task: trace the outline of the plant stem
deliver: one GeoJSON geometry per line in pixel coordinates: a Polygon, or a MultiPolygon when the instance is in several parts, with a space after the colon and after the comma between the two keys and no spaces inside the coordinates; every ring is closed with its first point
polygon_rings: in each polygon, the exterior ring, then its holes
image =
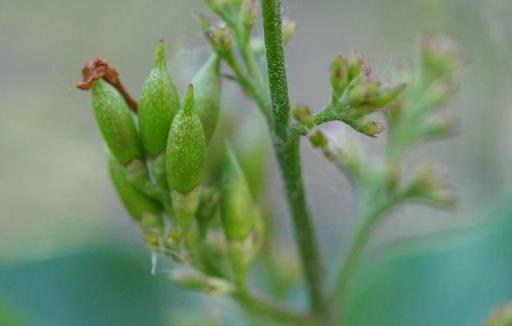
{"type": "Polygon", "coordinates": [[[310,305],[313,313],[323,319],[327,316],[327,312],[323,290],[323,280],[322,266],[318,247],[316,242],[314,229],[306,202],[303,182],[299,148],[299,136],[290,137],[288,130],[290,105],[289,101],[282,28],[281,5],[279,0],[262,0],[263,23],[267,62],[267,67],[274,122],[273,135],[273,143],[285,187],[288,204],[293,219],[295,234],[308,286],[310,305]]]}
{"type": "Polygon", "coordinates": [[[293,325],[315,325],[317,324],[313,318],[308,315],[296,311],[289,307],[265,297],[253,294],[246,291],[238,291],[232,294],[233,297],[248,310],[258,315],[269,317],[282,323],[293,325]]]}
{"type": "Polygon", "coordinates": [[[339,275],[334,291],[332,299],[330,302],[338,308],[341,316],[342,311],[346,304],[349,287],[360,260],[363,252],[370,238],[381,220],[380,217],[394,205],[397,199],[390,199],[389,201],[365,215],[361,219],[363,224],[358,231],[350,247],[349,251],[339,275]]]}

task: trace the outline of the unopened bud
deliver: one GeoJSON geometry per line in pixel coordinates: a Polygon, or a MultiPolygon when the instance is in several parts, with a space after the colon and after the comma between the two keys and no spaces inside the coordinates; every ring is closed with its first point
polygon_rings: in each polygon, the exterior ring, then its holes
{"type": "Polygon", "coordinates": [[[361,133],[371,137],[375,137],[383,131],[384,131],[385,127],[384,123],[381,121],[372,121],[366,122],[364,118],[363,121],[359,122],[359,121],[353,125],[353,128],[361,133]]]}
{"type": "Polygon", "coordinates": [[[130,181],[127,177],[124,169],[114,157],[110,155],[109,158],[109,170],[112,182],[121,200],[129,214],[141,225],[143,229],[162,229],[161,211],[162,209],[160,204],[156,201],[139,191],[130,181]]]}
{"type": "Polygon", "coordinates": [[[333,96],[333,100],[336,101],[340,98],[348,84],[349,78],[348,66],[346,61],[341,55],[335,57],[330,66],[330,74],[331,74],[330,78],[333,96]]]}
{"type": "Polygon", "coordinates": [[[204,135],[201,123],[194,107],[194,93],[192,85],[190,85],[185,96],[182,107],[175,117],[171,126],[168,138],[166,154],[166,169],[169,188],[183,194],[191,192],[198,186],[202,179],[206,152],[206,147],[204,135]]]}
{"type": "Polygon", "coordinates": [[[378,107],[383,107],[387,105],[397,98],[404,90],[406,88],[406,84],[402,83],[394,87],[391,87],[383,88],[380,90],[378,95],[374,101],[374,105],[378,107]]]}
{"type": "Polygon", "coordinates": [[[311,144],[314,148],[325,149],[329,146],[329,142],[327,138],[321,130],[316,130],[309,136],[309,140],[311,144]]]}
{"type": "Polygon", "coordinates": [[[370,80],[366,80],[361,83],[357,85],[352,89],[350,90],[349,97],[349,101],[352,106],[369,105],[373,107],[375,106],[375,102],[379,94],[379,90],[381,86],[381,83],[376,81],[370,80]]]}
{"type": "Polygon", "coordinates": [[[256,23],[258,19],[259,13],[259,9],[255,0],[243,0],[241,7],[240,16],[240,20],[243,25],[245,28],[246,33],[249,34],[252,29],[256,23]]]}
{"type": "Polygon", "coordinates": [[[430,87],[427,88],[426,92],[425,97],[429,102],[430,107],[434,108],[438,108],[442,106],[454,95],[455,91],[453,86],[450,82],[444,81],[438,81],[433,83],[430,87]]]}
{"type": "Polygon", "coordinates": [[[193,81],[194,89],[195,107],[203,128],[206,144],[210,141],[214,133],[218,120],[220,108],[221,89],[220,70],[220,58],[214,53],[209,60],[204,65],[195,76],[193,81]]]}
{"type": "Polygon", "coordinates": [[[206,230],[210,222],[215,216],[217,209],[219,201],[219,195],[215,189],[211,188],[203,188],[200,194],[199,205],[196,214],[196,218],[200,227],[201,227],[203,231],[206,230]]]}
{"type": "Polygon", "coordinates": [[[229,28],[225,25],[221,25],[213,26],[207,18],[203,16],[199,16],[199,23],[202,30],[205,36],[212,47],[215,51],[221,55],[224,55],[228,53],[232,50],[232,34],[229,28]]]}
{"type": "Polygon", "coordinates": [[[362,75],[367,73],[369,68],[366,66],[366,62],[364,58],[361,53],[357,51],[353,51],[351,55],[347,58],[348,73],[348,77],[350,81],[362,75]]]}
{"type": "Polygon", "coordinates": [[[101,78],[93,82],[92,91],[92,103],[96,120],[105,141],[113,156],[118,160],[121,165],[126,166],[134,160],[140,160],[144,157],[143,152],[134,122],[129,109],[125,101],[115,88],[101,78]]]}
{"type": "Polygon", "coordinates": [[[447,117],[443,117],[445,118],[437,119],[432,121],[426,122],[424,127],[422,129],[423,134],[427,137],[435,138],[438,137],[443,136],[450,132],[454,129],[454,124],[453,120],[447,117]]]}
{"type": "Polygon", "coordinates": [[[228,148],[226,152],[224,173],[222,185],[221,204],[221,216],[226,238],[229,240],[243,240],[248,237],[254,226],[254,222],[249,213],[253,210],[253,201],[250,190],[240,166],[232,150],[228,148]]]}
{"type": "Polygon", "coordinates": [[[284,44],[287,44],[292,40],[296,33],[297,29],[297,22],[287,17],[284,17],[283,20],[282,24],[283,38],[284,44]]]}
{"type": "Polygon", "coordinates": [[[450,78],[458,69],[460,65],[460,57],[458,48],[453,41],[445,37],[434,37],[426,35],[420,39],[420,47],[422,64],[427,82],[435,79],[450,78]]]}
{"type": "Polygon", "coordinates": [[[177,90],[167,70],[165,59],[165,47],[163,42],[159,42],[156,51],[154,64],[144,85],[140,97],[138,113],[141,137],[144,148],[146,153],[150,158],[154,158],[159,155],[165,150],[170,126],[175,115],[178,111],[180,106],[177,90]]]}
{"type": "Polygon", "coordinates": [[[293,116],[295,120],[304,125],[310,128],[314,127],[315,125],[313,119],[313,115],[312,115],[310,107],[306,105],[299,105],[295,106],[292,112],[293,116]]]}

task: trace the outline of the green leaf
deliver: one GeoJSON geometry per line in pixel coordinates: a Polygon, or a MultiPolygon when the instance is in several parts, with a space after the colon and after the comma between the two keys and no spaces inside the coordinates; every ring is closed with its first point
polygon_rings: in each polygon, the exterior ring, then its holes
{"type": "Polygon", "coordinates": [[[511,301],[512,296],[512,235],[512,206],[510,200],[495,209],[482,220],[477,223],[460,227],[455,230],[403,240],[379,251],[367,263],[362,265],[351,289],[344,315],[346,325],[357,326],[368,325],[417,326],[480,325],[496,307],[511,301]]]}

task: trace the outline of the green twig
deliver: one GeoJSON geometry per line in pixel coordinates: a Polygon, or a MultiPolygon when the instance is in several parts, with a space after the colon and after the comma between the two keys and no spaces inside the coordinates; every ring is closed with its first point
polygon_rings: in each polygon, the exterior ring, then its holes
{"type": "Polygon", "coordinates": [[[302,313],[294,310],[290,307],[286,306],[279,302],[274,301],[269,298],[258,295],[252,294],[246,291],[237,291],[231,295],[246,309],[257,315],[268,317],[285,324],[294,325],[314,325],[318,324],[313,318],[308,315],[302,313]]]}
{"type": "Polygon", "coordinates": [[[314,314],[324,317],[327,313],[323,292],[323,279],[322,266],[313,226],[306,202],[302,176],[302,172],[299,149],[299,137],[290,137],[289,130],[289,118],[290,104],[289,100],[283,40],[282,29],[281,5],[279,0],[262,0],[264,36],[267,60],[267,69],[274,120],[273,136],[274,147],[284,181],[288,203],[292,214],[296,238],[309,291],[310,304],[314,314]]]}

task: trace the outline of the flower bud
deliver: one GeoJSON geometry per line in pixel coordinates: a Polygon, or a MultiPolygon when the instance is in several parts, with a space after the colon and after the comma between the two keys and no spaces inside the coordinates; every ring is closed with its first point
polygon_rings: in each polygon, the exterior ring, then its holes
{"type": "Polygon", "coordinates": [[[205,159],[206,147],[203,130],[201,124],[194,107],[194,93],[192,85],[190,85],[184,99],[182,107],[173,120],[169,133],[166,154],[166,170],[168,184],[170,189],[184,194],[190,192],[196,188],[202,180],[204,163],[205,159]]]}
{"type": "Polygon", "coordinates": [[[315,148],[323,149],[327,149],[329,144],[329,141],[322,131],[318,130],[317,130],[309,136],[309,138],[311,145],[315,148]]]}
{"type": "Polygon", "coordinates": [[[296,33],[297,29],[297,22],[287,17],[283,18],[282,26],[283,36],[283,40],[285,45],[289,43],[292,40],[296,33]]]}
{"type": "Polygon", "coordinates": [[[366,122],[365,119],[361,119],[363,120],[359,121],[353,125],[352,126],[353,128],[361,133],[371,137],[375,137],[383,131],[385,127],[383,122],[381,121],[372,121],[366,122]]]}
{"type": "Polygon", "coordinates": [[[238,159],[243,170],[250,189],[255,200],[259,200],[264,193],[267,182],[268,156],[271,145],[268,139],[264,136],[265,130],[265,122],[259,112],[253,111],[246,118],[236,137],[235,146],[238,159]]]}
{"type": "Polygon", "coordinates": [[[165,49],[164,44],[161,40],[158,45],[156,51],[154,64],[144,85],[140,96],[138,112],[140,131],[143,146],[146,153],[150,158],[154,158],[163,153],[166,147],[169,130],[174,117],[179,109],[179,98],[177,90],[167,70],[165,58],[165,49]]]}
{"type": "Polygon", "coordinates": [[[432,165],[425,165],[418,170],[409,185],[406,192],[408,198],[422,200],[434,205],[443,206],[453,206],[456,201],[454,194],[446,188],[446,183],[440,174],[436,171],[432,165]]]}
{"type": "Polygon", "coordinates": [[[234,290],[232,285],[223,279],[212,277],[208,277],[202,274],[189,270],[175,270],[171,275],[172,280],[181,286],[189,289],[198,290],[210,295],[222,295],[231,293],[234,290]]]}
{"type": "Polygon", "coordinates": [[[216,214],[219,200],[219,194],[215,189],[211,188],[203,188],[200,194],[199,203],[196,214],[196,218],[201,229],[204,231],[206,230],[209,224],[216,214]]]}
{"type": "Polygon", "coordinates": [[[240,14],[240,20],[245,29],[246,34],[249,36],[252,29],[257,22],[259,14],[258,7],[255,0],[243,0],[241,7],[240,14]]]}
{"type": "Polygon", "coordinates": [[[96,120],[100,130],[107,145],[114,157],[118,160],[121,165],[126,166],[134,160],[143,158],[143,153],[137,131],[129,109],[125,101],[115,88],[102,79],[98,79],[93,82],[92,91],[92,103],[96,120]]]}
{"type": "Polygon", "coordinates": [[[207,18],[203,16],[199,16],[198,20],[199,20],[200,27],[204,34],[206,38],[214,50],[221,55],[225,55],[231,51],[233,46],[232,34],[229,28],[225,25],[221,25],[213,26],[207,18]]]}
{"type": "Polygon", "coordinates": [[[250,190],[240,166],[232,150],[228,148],[225,159],[225,163],[221,197],[221,216],[226,237],[229,240],[243,240],[247,238],[254,225],[250,214],[253,210],[253,202],[250,190]]]}
{"type": "Polygon", "coordinates": [[[109,158],[109,171],[114,186],[120,198],[129,214],[145,229],[162,229],[162,222],[160,213],[162,209],[160,204],[156,201],[141,192],[131,183],[127,177],[124,169],[114,157],[110,155],[109,158]]]}
{"type": "Polygon", "coordinates": [[[457,47],[453,41],[444,37],[435,37],[424,35],[420,41],[421,61],[425,80],[427,83],[433,80],[449,78],[457,71],[460,65],[460,55],[457,47]]]}
{"type": "Polygon", "coordinates": [[[361,53],[357,51],[353,51],[351,55],[347,58],[348,76],[348,77],[350,81],[358,77],[362,74],[367,74],[370,72],[369,71],[364,58],[361,53]]]}
{"type": "Polygon", "coordinates": [[[370,80],[365,80],[350,90],[349,97],[349,101],[352,106],[368,105],[375,106],[374,102],[377,98],[381,84],[381,83],[376,81],[370,80]]]}
{"type": "Polygon", "coordinates": [[[381,89],[373,104],[377,107],[383,107],[387,105],[394,100],[403,92],[407,85],[403,83],[394,87],[390,87],[381,89]]]}
{"type": "Polygon", "coordinates": [[[450,132],[454,129],[454,124],[453,120],[447,117],[443,117],[435,120],[429,121],[424,123],[422,130],[423,135],[430,138],[434,138],[438,137],[443,136],[450,132]]]}
{"type": "Polygon", "coordinates": [[[346,60],[340,55],[335,57],[330,66],[330,70],[331,74],[330,78],[333,96],[333,102],[338,100],[340,98],[348,84],[348,68],[346,60]]]}
{"type": "Polygon", "coordinates": [[[205,64],[196,75],[193,80],[194,90],[195,108],[201,122],[206,142],[207,143],[211,140],[218,120],[220,108],[221,87],[220,70],[220,58],[215,53],[205,64]]]}
{"type": "Polygon", "coordinates": [[[313,128],[315,125],[311,111],[310,107],[306,105],[299,105],[295,106],[292,112],[293,116],[297,122],[301,123],[309,128],[313,128]]]}

